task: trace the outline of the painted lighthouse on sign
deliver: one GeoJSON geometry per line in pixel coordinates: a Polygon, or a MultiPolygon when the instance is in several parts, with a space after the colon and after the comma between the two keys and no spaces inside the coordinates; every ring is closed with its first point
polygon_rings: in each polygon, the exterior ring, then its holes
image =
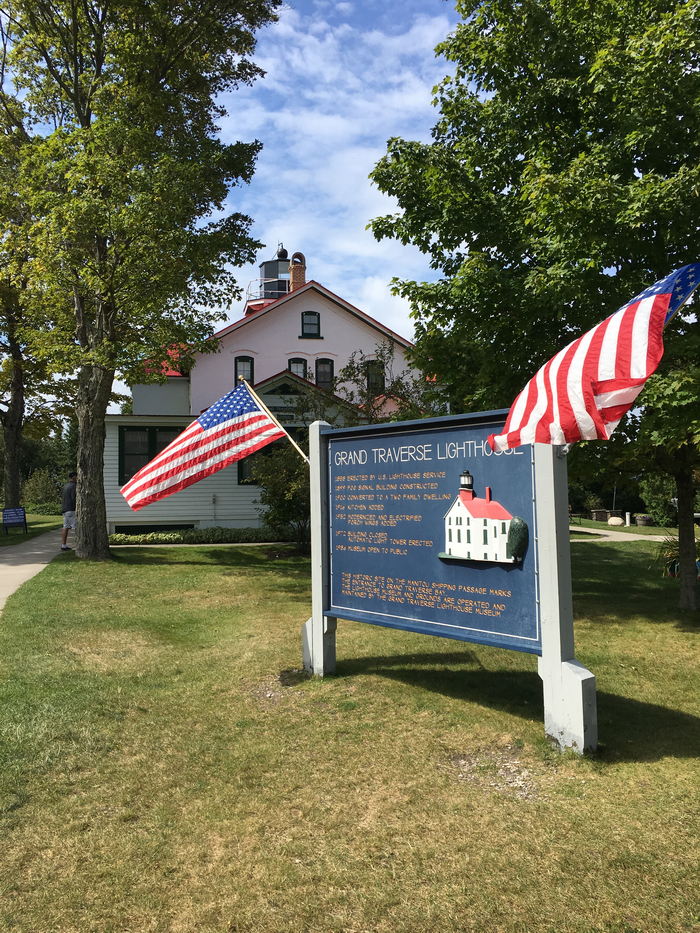
{"type": "Polygon", "coordinates": [[[458,494],[444,517],[445,549],[439,556],[444,559],[479,561],[502,563],[515,563],[521,560],[527,546],[527,525],[493,497],[491,487],[486,485],[484,497],[477,497],[474,492],[472,474],[465,469],[460,476],[460,485],[458,494]]]}

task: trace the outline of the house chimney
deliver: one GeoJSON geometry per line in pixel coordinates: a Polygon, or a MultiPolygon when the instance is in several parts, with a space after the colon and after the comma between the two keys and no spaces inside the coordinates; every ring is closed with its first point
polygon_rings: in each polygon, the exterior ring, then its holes
{"type": "Polygon", "coordinates": [[[295,252],[292,256],[289,266],[290,292],[302,287],[306,282],[306,267],[304,255],[300,252],[295,252]]]}
{"type": "Polygon", "coordinates": [[[487,486],[486,488],[485,486],[485,498],[487,502],[491,502],[492,500],[492,492],[491,487],[487,486]]]}

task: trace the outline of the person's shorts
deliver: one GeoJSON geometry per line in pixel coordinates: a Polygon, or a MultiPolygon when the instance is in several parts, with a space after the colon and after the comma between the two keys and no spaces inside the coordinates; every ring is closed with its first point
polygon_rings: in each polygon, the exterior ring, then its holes
{"type": "Polygon", "coordinates": [[[76,511],[67,511],[63,513],[63,529],[69,528],[67,529],[75,530],[76,524],[76,511]]]}

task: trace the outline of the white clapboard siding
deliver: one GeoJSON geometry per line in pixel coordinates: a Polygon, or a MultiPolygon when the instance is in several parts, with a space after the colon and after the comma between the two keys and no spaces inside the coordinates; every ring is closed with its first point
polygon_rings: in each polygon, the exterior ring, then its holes
{"type": "Polygon", "coordinates": [[[177,493],[137,511],[131,510],[119,491],[118,430],[119,424],[160,425],[173,425],[185,427],[192,419],[146,418],[131,416],[107,416],[104,465],[104,478],[108,531],[112,533],[115,525],[180,524],[192,524],[196,527],[259,527],[261,523],[260,507],[255,501],[259,495],[259,487],[237,484],[237,463],[177,493]]]}

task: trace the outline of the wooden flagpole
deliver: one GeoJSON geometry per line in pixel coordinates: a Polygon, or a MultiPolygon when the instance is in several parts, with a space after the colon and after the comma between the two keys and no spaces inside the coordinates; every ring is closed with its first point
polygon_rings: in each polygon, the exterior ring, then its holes
{"type": "Polygon", "coordinates": [[[271,419],[285,434],[291,443],[309,466],[310,461],[307,456],[265,404],[255,392],[248,382],[241,376],[238,380],[244,384],[254,399],[271,419]]]}

